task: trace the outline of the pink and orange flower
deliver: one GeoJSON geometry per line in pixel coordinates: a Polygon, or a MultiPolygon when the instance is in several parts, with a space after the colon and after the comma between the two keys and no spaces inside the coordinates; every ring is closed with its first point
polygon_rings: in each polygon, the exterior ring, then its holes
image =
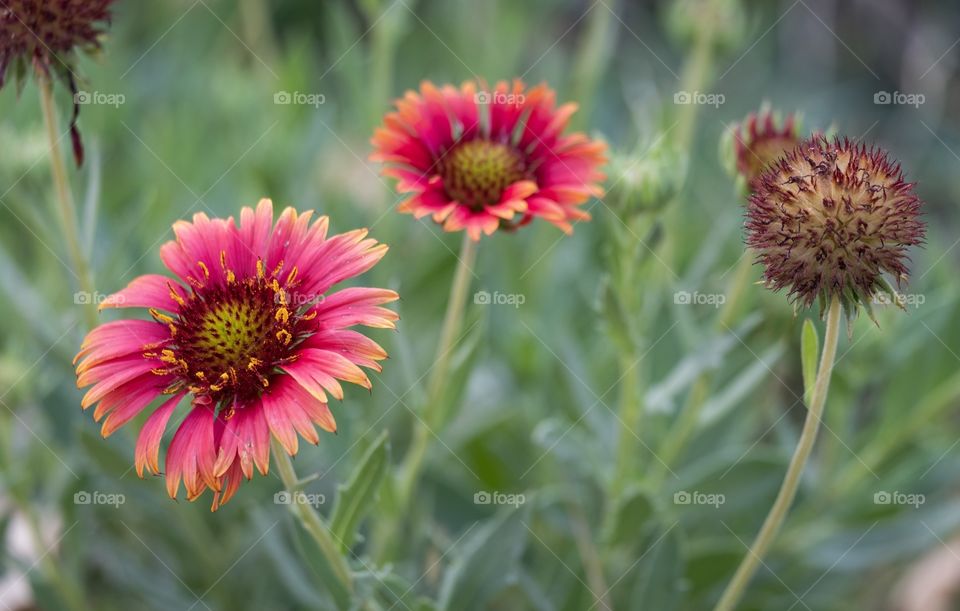
{"type": "Polygon", "coordinates": [[[398,209],[419,218],[429,215],[447,231],[465,230],[474,241],[499,229],[513,229],[539,216],[570,234],[574,223],[591,218],[580,206],[590,198],[604,195],[599,182],[606,178],[599,168],[605,163],[605,143],[592,140],[582,133],[563,134],[576,105],[571,103],[557,107],[555,93],[544,84],[528,89],[518,79],[511,84],[500,82],[490,90],[484,83],[466,82],[459,88],[422,82],[419,92],[410,91],[395,103],[397,110],[386,115],[383,126],[377,129],[371,141],[375,149],[370,160],[386,163],[384,174],[398,179],[397,192],[411,194],[398,209]]]}
{"type": "Polygon", "coordinates": [[[298,434],[315,445],[320,441],[314,425],[332,433],[337,428],[326,397],[344,398],[340,380],[372,387],[362,367],[378,371],[386,353],[377,343],[349,327],[394,328],[397,314],[381,306],[398,298],[392,290],[357,287],[328,292],[335,284],[371,269],[388,251],[360,229],[328,237],[328,219],[286,208],[274,225],[272,201],[263,199],[255,209],[243,207],[239,222],[196,214],[192,222],[180,221],[172,226],[177,239],[161,246],[160,257],[177,279],[155,274],[141,276],[103,302],[100,308],[148,308],[152,320],[124,319],[103,324],[88,333],[77,356],[78,387],[90,387],[82,401],[83,409],[96,405],[94,415],[105,438],[137,416],[158,398],[165,399],[146,419],[135,447],[136,472],[160,473],[159,452],[165,430],[182,399],[190,397],[190,406],[166,450],[165,471],[168,494],[175,499],[182,479],[189,501],[197,498],[208,488],[214,491],[213,510],[232,498],[243,478],[252,479],[254,467],[265,475],[268,470],[271,434],[291,456],[298,452],[298,434]]]}

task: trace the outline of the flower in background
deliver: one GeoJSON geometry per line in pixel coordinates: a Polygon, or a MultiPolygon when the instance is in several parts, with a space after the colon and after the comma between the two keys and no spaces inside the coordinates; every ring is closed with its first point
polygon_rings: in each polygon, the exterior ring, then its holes
{"type": "MultiPolygon", "coordinates": [[[[94,52],[100,50],[100,40],[111,17],[110,10],[114,0],[3,0],[0,4],[0,88],[4,85],[8,69],[12,66],[17,82],[22,85],[29,67],[47,74],[53,72],[64,78],[75,97],[77,93],[74,70],[76,52],[94,52]]],[[[76,124],[76,120],[79,107],[75,100],[71,125],[74,153],[78,165],[82,164],[83,150],[76,124]]]]}
{"type": "Polygon", "coordinates": [[[765,106],[757,113],[750,113],[742,122],[731,126],[723,143],[723,153],[733,162],[727,164],[731,172],[742,178],[746,186],[752,190],[752,184],[768,166],[793,150],[802,140],[798,117],[790,113],[782,120],[769,108],[765,106]]]}
{"type": "Polygon", "coordinates": [[[207,487],[214,491],[213,510],[231,498],[243,478],[252,479],[254,465],[264,475],[268,470],[271,433],[291,456],[298,451],[298,434],[315,445],[319,440],[314,424],[332,433],[336,426],[327,404],[327,394],[342,400],[343,391],[338,379],[371,388],[362,366],[377,371],[386,354],[380,346],[349,326],[393,328],[398,315],[381,306],[398,298],[394,291],[374,288],[348,288],[328,294],[334,284],[368,271],[388,250],[360,230],[327,237],[328,217],[310,223],[312,213],[286,208],[274,225],[272,202],[263,199],[255,209],[243,208],[238,226],[230,219],[210,219],[201,212],[191,222],[179,221],[173,227],[177,239],[161,246],[160,257],[178,279],[157,275],[139,276],[126,288],[108,297],[100,307],[148,307],[152,320],[125,319],[103,324],[88,334],[77,357],[78,387],[92,386],[81,401],[84,409],[96,404],[94,419],[103,420],[102,434],[106,437],[135,417],[159,396],[165,399],[145,421],[136,445],[135,467],[142,478],[144,469],[159,474],[159,447],[169,420],[184,397],[191,402],[166,451],[165,470],[168,493],[175,499],[182,478],[189,500],[195,500],[207,487]]]}
{"type": "Polygon", "coordinates": [[[786,287],[794,301],[807,307],[819,298],[822,306],[834,296],[840,297],[849,317],[860,303],[870,310],[870,300],[879,292],[895,298],[893,289],[883,276],[891,275],[899,286],[907,277],[907,248],[924,242],[925,226],[919,217],[921,202],[914,193],[915,184],[904,181],[899,164],[889,159],[885,151],[838,138],[829,140],[821,136],[813,136],[770,167],[755,182],[746,213],[747,245],[755,249],[764,268],[764,280],[775,291],[786,287]]]}
{"type": "Polygon", "coordinates": [[[564,135],[564,130],[577,105],[571,103],[556,107],[554,92],[544,84],[528,90],[518,79],[511,85],[500,81],[492,90],[482,83],[466,82],[459,89],[449,84],[439,88],[429,82],[422,82],[419,93],[410,91],[396,102],[397,111],[386,114],[383,127],[377,128],[371,142],[376,149],[370,159],[388,164],[384,174],[398,179],[397,191],[412,194],[398,208],[419,218],[429,215],[447,231],[466,230],[473,241],[500,228],[512,229],[540,216],[570,234],[573,223],[591,218],[579,205],[604,193],[598,182],[606,177],[598,169],[605,161],[605,144],[578,133],[564,135]]]}

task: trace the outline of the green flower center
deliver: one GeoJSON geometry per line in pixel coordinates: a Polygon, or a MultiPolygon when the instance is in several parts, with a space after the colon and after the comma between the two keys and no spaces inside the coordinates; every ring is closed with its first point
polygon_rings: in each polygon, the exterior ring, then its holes
{"type": "Polygon", "coordinates": [[[510,185],[526,177],[524,157],[518,150],[509,145],[483,140],[472,140],[460,144],[447,153],[441,162],[440,172],[447,195],[452,199],[475,210],[481,210],[486,206],[498,203],[504,190],[510,185]]]}
{"type": "Polygon", "coordinates": [[[234,401],[242,402],[257,396],[265,390],[276,367],[295,359],[295,347],[308,332],[305,322],[313,317],[288,304],[288,295],[276,279],[259,276],[242,280],[231,277],[224,286],[200,286],[184,301],[176,319],[153,312],[155,319],[170,326],[174,342],[163,350],[145,355],[161,359],[168,367],[156,372],[160,374],[175,373],[194,395],[205,395],[226,405],[234,401]]]}

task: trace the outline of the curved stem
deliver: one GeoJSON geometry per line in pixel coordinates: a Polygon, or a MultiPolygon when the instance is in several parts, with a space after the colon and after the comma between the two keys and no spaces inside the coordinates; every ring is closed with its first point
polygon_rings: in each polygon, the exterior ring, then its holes
{"type": "Polygon", "coordinates": [[[57,209],[60,219],[61,229],[74,272],[78,280],[80,290],[86,293],[86,310],[87,322],[91,327],[97,324],[97,305],[94,298],[94,285],[91,272],[81,245],[75,207],[59,142],[58,125],[55,104],[53,99],[51,77],[43,71],[37,70],[36,77],[48,140],[52,175],[56,193],[57,209]]]}
{"type": "Polygon", "coordinates": [[[423,416],[418,416],[411,444],[400,470],[397,501],[399,518],[405,515],[407,506],[413,496],[431,436],[435,430],[445,423],[449,414],[443,401],[452,353],[460,331],[477,251],[477,243],[464,233],[456,271],[451,287],[434,363],[429,378],[423,416]]]}
{"type": "MultiPolygon", "coordinates": [[[[298,502],[294,498],[289,506],[294,515],[299,519],[303,527],[311,536],[328,563],[330,570],[348,595],[353,591],[353,585],[349,566],[339,551],[338,546],[328,528],[326,524],[312,507],[305,503],[298,502]]],[[[277,469],[285,488],[292,494],[298,490],[300,484],[290,457],[276,439],[271,439],[271,446],[274,459],[277,465],[277,469]]],[[[349,598],[344,603],[340,601],[340,608],[349,608],[349,598]]],[[[339,599],[334,592],[333,597],[339,599]]]]}
{"type": "Polygon", "coordinates": [[[723,594],[714,611],[733,611],[782,525],[796,494],[802,473],[808,460],[818,432],[827,395],[836,352],[842,310],[839,297],[833,296],[828,313],[824,343],[815,385],[797,447],[791,460],[784,480],[773,505],[761,529],[723,594]]]}

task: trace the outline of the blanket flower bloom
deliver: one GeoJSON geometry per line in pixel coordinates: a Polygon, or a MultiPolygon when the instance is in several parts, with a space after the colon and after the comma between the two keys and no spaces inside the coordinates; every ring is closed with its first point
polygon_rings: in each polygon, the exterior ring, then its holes
{"type": "Polygon", "coordinates": [[[775,290],[788,288],[790,297],[799,304],[809,307],[818,297],[822,306],[835,296],[840,299],[849,315],[860,304],[868,309],[875,298],[885,294],[899,304],[895,291],[883,276],[889,274],[899,286],[907,277],[907,247],[922,244],[926,229],[920,218],[921,202],[914,192],[915,183],[905,182],[899,164],[889,158],[885,151],[838,138],[831,140],[815,135],[768,168],[756,182],[747,209],[747,245],[757,250],[767,286],[775,290]]]}
{"type": "Polygon", "coordinates": [[[378,371],[386,353],[378,344],[350,327],[394,328],[398,316],[381,305],[399,297],[391,290],[354,287],[328,293],[333,285],[371,269],[388,249],[367,236],[364,229],[327,237],[328,217],[310,223],[312,211],[301,213],[287,207],[274,225],[272,202],[263,199],[255,209],[243,207],[239,222],[196,214],[191,222],[179,221],[172,226],[177,239],[161,246],[160,257],[177,279],[155,274],[141,276],[103,302],[100,308],[147,308],[153,320],[123,319],[101,325],[88,333],[77,356],[78,387],[92,386],[81,401],[84,409],[96,404],[94,415],[106,437],[138,415],[157,398],[164,398],[144,422],[136,445],[135,464],[138,474],[159,472],[159,449],[166,427],[181,400],[189,396],[190,404],[166,451],[165,471],[168,494],[175,499],[182,479],[189,501],[197,498],[208,488],[214,491],[213,510],[230,500],[243,478],[252,479],[254,466],[263,474],[268,472],[271,433],[291,456],[298,452],[298,434],[314,445],[320,441],[314,425],[332,433],[337,426],[327,404],[327,394],[342,400],[341,380],[372,387],[361,366],[378,371]]]}
{"type": "Polygon", "coordinates": [[[571,103],[556,107],[555,93],[543,83],[528,90],[519,79],[510,84],[501,81],[491,90],[484,83],[466,82],[459,88],[422,82],[419,92],[410,91],[395,103],[397,110],[386,115],[383,126],[375,131],[372,141],[375,151],[369,158],[386,164],[383,174],[398,179],[397,192],[411,194],[398,209],[419,218],[429,215],[447,231],[465,230],[474,241],[499,229],[513,229],[539,216],[571,234],[573,223],[590,219],[589,214],[577,206],[604,193],[598,182],[606,177],[598,169],[605,161],[606,145],[581,133],[563,134],[576,105],[571,103]]]}
{"type": "Polygon", "coordinates": [[[797,117],[793,114],[787,114],[781,121],[771,109],[765,106],[756,113],[751,112],[742,122],[731,126],[729,133],[732,140],[732,149],[735,171],[745,182],[748,187],[761,175],[766,168],[794,149],[802,140],[797,117]]]}

